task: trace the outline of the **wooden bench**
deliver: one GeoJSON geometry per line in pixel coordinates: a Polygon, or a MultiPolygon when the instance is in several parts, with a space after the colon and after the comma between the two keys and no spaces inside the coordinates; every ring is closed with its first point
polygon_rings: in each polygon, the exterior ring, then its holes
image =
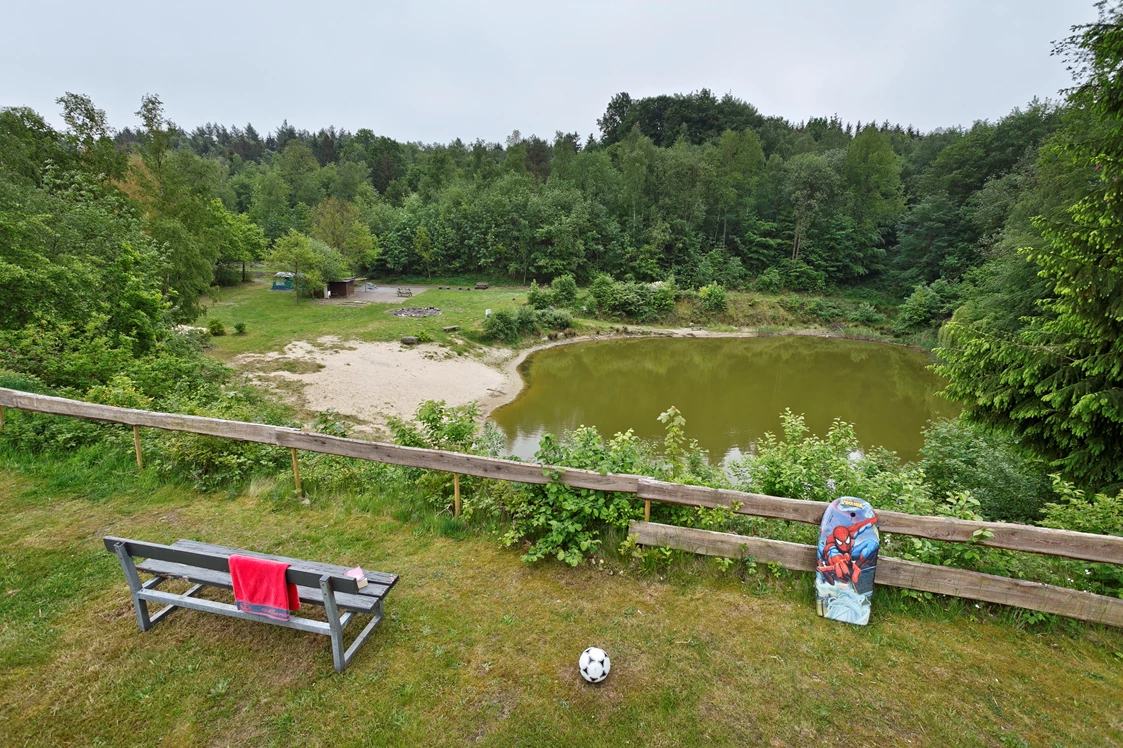
{"type": "Polygon", "coordinates": [[[366,571],[367,586],[360,588],[355,579],[344,576],[347,567],[266,554],[181,539],[170,546],[112,537],[104,537],[106,550],[117,555],[129,586],[140,630],[146,632],[176,608],[189,608],[331,636],[334,669],[341,673],[383,618],[383,598],[398,581],[397,575],[366,571]],[[290,564],[285,580],[296,585],[300,602],[325,607],[327,622],[293,616],[287,621],[275,621],[259,615],[242,611],[232,604],[196,598],[196,593],[208,586],[232,590],[228,559],[232,554],[280,561],[290,564]],[[343,630],[357,614],[371,615],[371,619],[350,645],[344,649],[343,630]],[[193,584],[185,593],[175,594],[155,589],[169,578],[185,579],[193,584]],[[148,611],[148,602],[162,603],[166,606],[151,616],[148,611]],[[152,579],[141,583],[138,572],[154,575],[152,579]],[[134,562],[135,557],[145,559],[139,563],[134,562]]]}
{"type": "Polygon", "coordinates": [[[397,296],[402,297],[412,297],[413,295],[412,289],[407,287],[397,287],[397,296]]]}

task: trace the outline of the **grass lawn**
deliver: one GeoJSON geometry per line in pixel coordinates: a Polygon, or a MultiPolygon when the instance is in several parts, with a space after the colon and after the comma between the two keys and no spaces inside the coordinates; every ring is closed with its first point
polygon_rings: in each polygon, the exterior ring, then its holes
{"type": "Polygon", "coordinates": [[[525,300],[526,291],[512,288],[493,288],[482,291],[452,291],[428,290],[398,304],[373,303],[362,306],[346,306],[303,299],[298,306],[292,292],[272,292],[268,283],[247,283],[236,287],[221,289],[216,302],[208,302],[207,314],[195,324],[205,325],[207,319],[220,319],[229,334],[213,339],[215,355],[225,358],[248,352],[258,353],[276,351],[295,340],[313,340],[326,335],[365,341],[389,341],[426,332],[439,342],[449,342],[452,336],[441,331],[444,326],[460,325],[462,331],[480,325],[487,309],[511,307],[525,300]],[[437,307],[443,311],[439,316],[420,318],[399,318],[390,313],[403,307],[437,307]],[[248,326],[246,335],[232,335],[236,322],[243,322],[248,326]]]}
{"type": "MultiPolygon", "coordinates": [[[[527,566],[488,535],[432,513],[411,489],[395,485],[298,504],[287,486],[262,481],[236,494],[206,495],[159,481],[151,469],[138,476],[127,450],[106,450],[50,460],[0,452],[0,736],[4,745],[432,745],[477,742],[496,745],[898,745],[1107,745],[1123,743],[1123,631],[1063,622],[1028,630],[971,603],[911,604],[900,595],[879,589],[870,626],[852,627],[817,618],[806,575],[748,577],[719,574],[714,563],[686,559],[661,575],[641,574],[612,557],[602,567],[527,566]],[[334,673],[326,637],[191,611],[177,611],[148,634],[138,633],[121,569],[100,542],[108,534],[165,542],[188,538],[399,573],[402,581],[387,599],[385,621],[343,676],[334,673]],[[577,675],[576,657],[589,644],[604,647],[613,659],[613,672],[602,686],[588,686],[577,675]]],[[[342,317],[358,335],[366,328],[358,316],[374,310],[349,308],[342,317]]]]}

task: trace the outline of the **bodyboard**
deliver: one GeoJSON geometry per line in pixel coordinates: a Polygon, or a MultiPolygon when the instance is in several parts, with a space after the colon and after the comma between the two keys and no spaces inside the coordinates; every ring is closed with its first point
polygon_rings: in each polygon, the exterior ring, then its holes
{"type": "Polygon", "coordinates": [[[840,497],[829,504],[823,516],[818,544],[815,590],[818,614],[829,619],[860,625],[868,624],[879,546],[879,533],[876,514],[869,503],[861,499],[850,497],[840,497]]]}

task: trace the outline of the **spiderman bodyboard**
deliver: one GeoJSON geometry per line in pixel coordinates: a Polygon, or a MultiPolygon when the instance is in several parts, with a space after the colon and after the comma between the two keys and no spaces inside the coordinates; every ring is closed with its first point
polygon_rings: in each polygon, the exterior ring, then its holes
{"type": "Polygon", "coordinates": [[[818,547],[816,571],[816,600],[819,615],[831,619],[861,625],[868,623],[879,545],[879,535],[876,514],[868,502],[852,497],[840,497],[829,504],[822,519],[818,547]]]}

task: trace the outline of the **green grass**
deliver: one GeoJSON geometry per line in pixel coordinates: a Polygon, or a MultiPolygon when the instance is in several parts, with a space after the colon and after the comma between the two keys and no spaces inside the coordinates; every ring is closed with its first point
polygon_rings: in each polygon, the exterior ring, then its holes
{"type": "Polygon", "coordinates": [[[879,588],[869,627],[849,627],[816,617],[807,575],[721,575],[713,562],[688,558],[646,575],[610,555],[605,563],[573,569],[552,562],[529,567],[485,532],[430,509],[416,488],[388,476],[360,493],[316,495],[307,507],[293,500],[286,481],[259,480],[244,491],[211,496],[159,482],[150,470],[138,475],[126,449],[103,449],[52,459],[0,452],[0,733],[7,745],[457,745],[469,742],[496,745],[770,745],[1023,744],[1108,745],[1122,742],[1123,631],[1063,622],[1024,631],[1015,616],[960,601],[918,604],[879,588]],[[343,676],[333,673],[327,638],[190,611],[178,611],[147,634],[138,633],[121,571],[99,540],[107,533],[165,542],[184,537],[396,572],[402,579],[387,601],[385,622],[343,676]],[[614,659],[607,683],[595,688],[580,681],[575,660],[584,646],[602,645],[614,659]]]}
{"type": "Polygon", "coordinates": [[[217,301],[208,303],[206,314],[197,324],[204,324],[207,319],[219,319],[231,333],[236,322],[244,322],[248,328],[245,335],[229,334],[213,339],[215,353],[222,358],[240,354],[279,351],[288,343],[298,340],[313,341],[328,334],[345,340],[389,341],[426,332],[436,341],[445,343],[478,329],[485,315],[485,310],[512,307],[525,301],[525,291],[511,288],[494,288],[484,291],[451,291],[429,290],[397,304],[374,303],[361,306],[346,306],[303,299],[298,306],[292,293],[272,292],[268,284],[249,283],[219,290],[217,301]],[[404,307],[437,307],[443,311],[439,316],[420,318],[402,318],[391,315],[391,311],[404,307]],[[442,331],[442,327],[460,325],[461,331],[450,335],[442,331]]]}

